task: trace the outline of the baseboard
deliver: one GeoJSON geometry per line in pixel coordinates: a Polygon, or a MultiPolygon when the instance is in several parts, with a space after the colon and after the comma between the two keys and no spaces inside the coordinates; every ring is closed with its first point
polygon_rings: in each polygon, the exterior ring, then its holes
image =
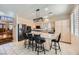
{"type": "Polygon", "coordinates": [[[71,42],[59,41],[63,43],[71,44],[71,42]]]}

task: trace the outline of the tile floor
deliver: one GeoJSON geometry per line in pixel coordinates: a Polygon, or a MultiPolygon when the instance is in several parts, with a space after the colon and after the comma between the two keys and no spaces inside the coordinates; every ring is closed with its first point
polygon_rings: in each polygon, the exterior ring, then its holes
{"type": "MultiPolygon", "coordinates": [[[[28,47],[24,48],[24,43],[23,45],[24,41],[19,41],[21,42],[13,42],[1,45],[0,46],[0,55],[37,55],[37,54],[34,50],[33,52],[31,48],[29,49],[26,48],[28,47]]],[[[61,47],[61,51],[62,52],[58,51],[58,55],[72,55],[79,54],[79,53],[77,53],[74,49],[73,47],[72,49],[72,44],[60,43],[61,47]]],[[[54,49],[50,49],[52,50],[46,51],[46,54],[45,55],[55,55],[55,53],[54,49]]],[[[41,52],[40,55],[44,55],[43,52],[41,52]]]]}

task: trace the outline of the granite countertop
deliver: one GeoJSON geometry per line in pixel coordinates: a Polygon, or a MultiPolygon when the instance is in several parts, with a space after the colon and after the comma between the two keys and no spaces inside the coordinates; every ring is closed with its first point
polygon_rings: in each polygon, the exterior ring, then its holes
{"type": "Polygon", "coordinates": [[[54,32],[45,30],[46,29],[34,29],[31,31],[42,32],[47,33],[54,34],[54,32]]]}

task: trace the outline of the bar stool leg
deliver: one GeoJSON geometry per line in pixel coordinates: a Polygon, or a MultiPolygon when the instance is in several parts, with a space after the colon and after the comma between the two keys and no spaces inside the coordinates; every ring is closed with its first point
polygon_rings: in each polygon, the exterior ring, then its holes
{"type": "Polygon", "coordinates": [[[45,52],[45,48],[43,43],[43,49],[45,55],[46,53],[45,52]]]}
{"type": "Polygon", "coordinates": [[[37,47],[38,48],[37,53],[38,56],[39,54],[39,43],[37,47]]]}
{"type": "Polygon", "coordinates": [[[37,43],[35,43],[35,51],[37,51],[37,43]]]}
{"type": "Polygon", "coordinates": [[[32,40],[32,51],[34,51],[34,45],[32,40]]]}
{"type": "Polygon", "coordinates": [[[52,42],[51,41],[50,49],[51,51],[52,46],[52,42]]]}
{"type": "Polygon", "coordinates": [[[58,45],[61,52],[60,44],[58,42],[58,45]]]}
{"type": "Polygon", "coordinates": [[[28,50],[30,46],[30,41],[29,39],[28,46],[28,50]]]}
{"type": "Polygon", "coordinates": [[[25,39],[24,44],[24,45],[26,49],[26,45],[27,41],[25,39]]]}
{"type": "Polygon", "coordinates": [[[55,54],[57,54],[56,42],[54,42],[55,48],[55,54]]]}

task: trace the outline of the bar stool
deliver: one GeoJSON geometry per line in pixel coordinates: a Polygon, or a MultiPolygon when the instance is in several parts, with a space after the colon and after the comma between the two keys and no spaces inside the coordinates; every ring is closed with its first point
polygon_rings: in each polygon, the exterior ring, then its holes
{"type": "Polygon", "coordinates": [[[50,49],[51,51],[52,46],[52,42],[54,42],[55,52],[55,54],[57,54],[57,50],[59,49],[61,51],[60,45],[59,42],[61,38],[61,32],[58,37],[58,40],[54,39],[51,40],[51,44],[50,49]],[[58,49],[56,48],[58,47],[58,49]],[[58,46],[57,45],[58,43],[58,46]]]}
{"type": "Polygon", "coordinates": [[[28,38],[26,34],[27,33],[23,33],[23,38],[25,39],[24,43],[25,49],[26,47],[28,38]]]}
{"type": "Polygon", "coordinates": [[[29,43],[28,48],[31,47],[32,47],[32,52],[34,49],[34,42],[33,35],[30,33],[28,33],[28,40],[29,38],[28,42],[29,40],[28,45],[29,43]]]}
{"type": "Polygon", "coordinates": [[[35,51],[37,51],[37,55],[39,55],[39,52],[44,52],[45,55],[45,46],[44,48],[45,39],[41,37],[39,36],[41,35],[34,35],[35,43],[35,51]]]}

